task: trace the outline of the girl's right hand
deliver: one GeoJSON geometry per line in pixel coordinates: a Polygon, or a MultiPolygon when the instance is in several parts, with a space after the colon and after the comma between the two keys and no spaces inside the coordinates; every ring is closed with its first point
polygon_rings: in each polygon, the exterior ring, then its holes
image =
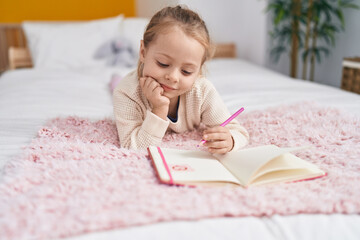
{"type": "Polygon", "coordinates": [[[167,116],[168,108],[169,108],[170,100],[169,98],[163,95],[164,91],[164,90],[160,85],[154,78],[150,77],[140,77],[140,86],[142,90],[143,93],[148,100],[151,104],[153,108],[153,112],[155,113],[154,110],[157,111],[161,110],[163,113],[166,109],[166,113],[162,114],[163,115],[167,116]]]}

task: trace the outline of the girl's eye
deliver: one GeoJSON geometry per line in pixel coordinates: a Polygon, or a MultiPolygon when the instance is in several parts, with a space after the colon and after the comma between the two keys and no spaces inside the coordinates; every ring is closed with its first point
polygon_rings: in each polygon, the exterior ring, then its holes
{"type": "Polygon", "coordinates": [[[162,67],[168,67],[169,65],[161,63],[162,62],[157,61],[158,65],[162,67]]]}
{"type": "Polygon", "coordinates": [[[192,73],[193,72],[189,72],[185,70],[182,70],[183,74],[187,75],[191,75],[192,73]]]}

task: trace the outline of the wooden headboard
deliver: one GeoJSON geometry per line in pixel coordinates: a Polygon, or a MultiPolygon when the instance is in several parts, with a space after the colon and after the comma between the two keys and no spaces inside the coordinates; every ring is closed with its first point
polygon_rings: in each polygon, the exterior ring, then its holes
{"type": "MultiPolygon", "coordinates": [[[[12,69],[28,67],[32,67],[31,56],[26,44],[26,39],[20,24],[0,24],[0,72],[4,71],[8,69],[12,69]]],[[[233,43],[215,43],[215,49],[214,58],[218,58],[222,57],[227,58],[236,58],[236,45],[233,43]]]]}
{"type": "Polygon", "coordinates": [[[11,47],[15,47],[26,48],[26,39],[21,27],[21,24],[6,24],[0,23],[0,72],[2,72],[10,68],[9,63],[9,48],[11,47]]]}

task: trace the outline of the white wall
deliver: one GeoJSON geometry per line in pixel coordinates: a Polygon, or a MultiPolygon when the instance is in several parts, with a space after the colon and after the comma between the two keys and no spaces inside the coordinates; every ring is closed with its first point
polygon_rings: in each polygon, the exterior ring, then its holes
{"type": "Polygon", "coordinates": [[[150,18],[159,10],[166,6],[178,4],[179,0],[137,0],[135,1],[136,7],[136,15],[139,17],[145,17],[150,18]]]}
{"type": "MultiPolygon", "coordinates": [[[[151,17],[158,10],[167,5],[184,4],[198,12],[203,18],[207,24],[212,38],[216,42],[235,42],[237,45],[237,53],[238,57],[249,61],[256,64],[265,66],[269,68],[287,75],[289,74],[289,58],[287,54],[284,54],[278,63],[272,62],[269,57],[270,43],[270,38],[268,34],[272,27],[270,20],[269,15],[264,12],[267,4],[267,0],[150,0],[136,0],[138,16],[151,17]]],[[[360,21],[360,11],[350,9],[345,11],[346,30],[337,36],[336,41],[336,47],[331,50],[331,54],[328,58],[324,58],[321,64],[317,64],[315,70],[315,81],[321,83],[334,86],[340,86],[341,82],[342,68],[342,58],[352,56],[360,56],[360,28],[358,24],[360,21]]],[[[298,78],[302,78],[302,70],[301,59],[299,59],[298,74],[298,78]]]]}
{"type": "MultiPolygon", "coordinates": [[[[317,68],[315,74],[315,80],[318,82],[337,87],[341,85],[342,71],[342,61],[344,57],[353,57],[355,56],[360,57],[360,25],[359,27],[360,19],[360,10],[347,9],[344,14],[345,18],[346,27],[344,32],[339,35],[336,40],[336,47],[332,51],[331,55],[326,59],[323,60],[321,64],[317,68]]],[[[360,4],[360,1],[357,2],[360,4]]]]}
{"type": "Polygon", "coordinates": [[[267,1],[263,0],[177,0],[168,0],[164,1],[158,0],[153,1],[141,0],[136,0],[138,16],[142,16],[149,17],[159,9],[167,5],[183,4],[199,13],[206,23],[212,38],[214,42],[235,42],[237,46],[237,53],[238,57],[249,61],[259,65],[265,65],[266,55],[266,16],[263,12],[266,6],[267,1]]]}
{"type": "Polygon", "coordinates": [[[266,6],[266,1],[246,0],[221,0],[181,0],[180,2],[197,11],[202,16],[208,27],[214,42],[235,42],[237,46],[237,55],[238,57],[249,61],[259,65],[265,65],[266,43],[266,17],[263,12],[266,6]]]}

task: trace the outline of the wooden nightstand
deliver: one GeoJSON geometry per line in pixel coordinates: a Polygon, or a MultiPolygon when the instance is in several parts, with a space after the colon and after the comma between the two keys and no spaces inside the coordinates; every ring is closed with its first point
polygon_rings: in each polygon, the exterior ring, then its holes
{"type": "Polygon", "coordinates": [[[360,57],[356,57],[352,58],[344,58],[343,63],[343,67],[342,80],[341,87],[342,89],[354,92],[360,94],[360,57]]]}
{"type": "Polygon", "coordinates": [[[9,49],[9,56],[8,54],[9,62],[9,68],[12,69],[28,67],[32,67],[32,62],[30,53],[28,49],[27,48],[11,47],[9,49]]]}

